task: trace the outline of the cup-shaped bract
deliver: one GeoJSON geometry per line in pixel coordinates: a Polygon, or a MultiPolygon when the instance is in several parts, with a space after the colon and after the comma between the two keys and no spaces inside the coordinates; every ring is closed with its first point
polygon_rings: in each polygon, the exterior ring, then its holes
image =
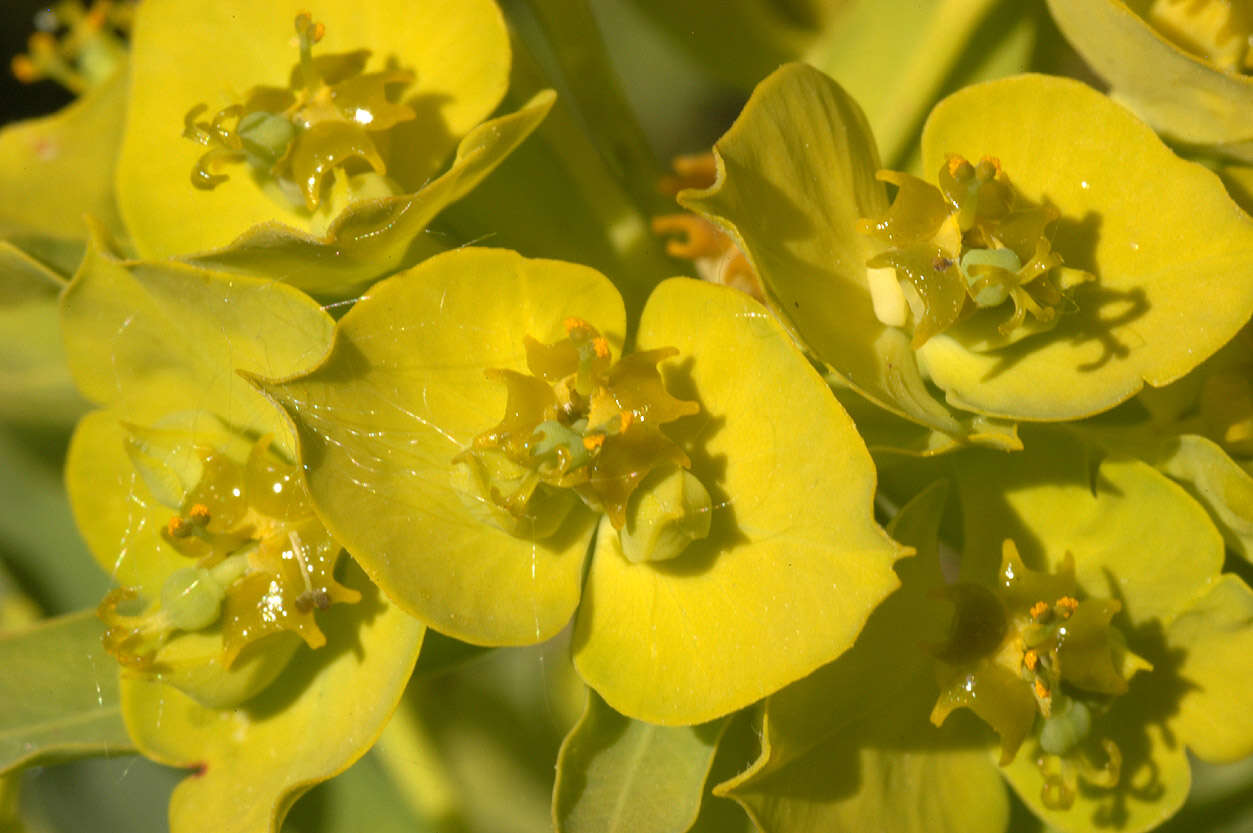
{"type": "MultiPolygon", "coordinates": [[[[890,565],[902,552],[873,521],[874,468],[848,417],[778,324],[754,300],[734,291],[682,279],[662,283],[644,309],[635,355],[659,362],[666,394],[650,384],[650,402],[632,405],[633,418],[610,423],[628,433],[668,401],[660,434],[681,451],[667,463],[687,467],[710,494],[710,532],[667,560],[629,560],[622,551],[612,506],[576,485],[580,498],[551,535],[496,522],[481,507],[505,488],[469,488],[457,467],[507,425],[527,425],[516,416],[553,399],[545,386],[500,383],[538,370],[533,352],[587,323],[604,336],[595,355],[619,353],[624,325],[621,299],[606,278],[584,266],[525,258],[507,251],[465,249],[439,256],[379,284],[340,321],[335,348],[325,364],[304,377],[261,384],[293,416],[314,499],[332,531],[393,599],[429,625],[464,640],[485,644],[536,643],[554,634],[574,617],[574,663],[608,703],[632,717],[658,723],[690,725],[741,708],[843,652],[875,606],[897,583],[890,565]],[[586,585],[581,586],[596,516],[603,511],[586,585]]],[[[584,430],[582,419],[558,429],[549,420],[525,440],[538,459],[549,455],[553,436],[584,430]]],[[[585,434],[588,455],[611,443],[585,434]]],[[[571,377],[556,384],[559,393],[581,382],[571,377]]],[[[510,467],[510,487],[526,473],[510,467]]]]}
{"type": "Polygon", "coordinates": [[[1089,65],[1111,86],[1111,92],[1166,137],[1190,145],[1206,147],[1247,161],[1253,158],[1253,78],[1235,54],[1224,62],[1216,50],[1202,48],[1203,40],[1211,40],[1210,46],[1227,45],[1242,52],[1248,51],[1249,15],[1239,2],[1160,0],[1049,0],[1048,6],[1060,30],[1089,65]]]}
{"type": "MultiPolygon", "coordinates": [[[[975,448],[947,458],[960,501],[960,562],[941,528],[945,488],[939,483],[905,505],[889,529],[920,554],[899,566],[903,586],[876,613],[849,654],[767,700],[762,756],[747,772],[718,787],[775,830],[830,829],[856,831],[859,819],[872,818],[900,830],[1005,830],[1008,813],[997,771],[1052,828],[1071,833],[1107,829],[1145,832],[1178,811],[1191,787],[1187,749],[1208,762],[1232,762],[1253,752],[1253,735],[1241,717],[1250,667],[1247,660],[1253,592],[1236,576],[1221,573],[1222,542],[1203,508],[1170,480],[1138,460],[1099,456],[1097,449],[1065,431],[1030,429],[1023,432],[1026,449],[1011,456],[975,448]],[[1043,694],[1084,702],[1085,715],[1059,711],[1029,720],[1021,737],[997,737],[966,711],[974,710],[1006,732],[1010,698],[1024,699],[1034,711],[1039,658],[972,627],[969,614],[954,627],[947,611],[969,606],[971,586],[983,587],[997,609],[1065,589],[1058,624],[1069,628],[1091,604],[1120,636],[1061,646],[1061,684],[1043,694]],[[1023,660],[1022,669],[1006,667],[1003,687],[978,674],[975,663],[993,657],[988,650],[1023,660]],[[973,697],[951,715],[953,668],[962,668],[961,685],[988,701],[979,709],[973,697]],[[887,789],[908,774],[911,790],[887,789]],[[1005,562],[1013,565],[1014,578],[1003,585],[1005,562]],[[943,711],[932,712],[943,689],[943,711]],[[1021,745],[1007,756],[1006,740],[1021,745]]],[[[1047,619],[1057,600],[1040,598],[1036,616],[1047,619]]],[[[1038,627],[1022,634],[1028,642],[1041,635],[1038,627]]],[[[939,472],[918,470],[920,482],[939,472]]]]}
{"type": "Polygon", "coordinates": [[[517,112],[485,123],[507,90],[511,53],[503,17],[493,0],[359,6],[341,1],[322,5],[313,18],[295,1],[278,4],[155,2],[138,10],[133,37],[132,95],[117,173],[118,202],[138,253],[146,258],[195,257],[205,264],[251,273],[265,272],[320,294],[350,294],[374,279],[441,247],[423,239],[427,224],[444,205],[459,198],[496,166],[543,118],[553,99],[543,92],[517,112]],[[188,26],[195,26],[195,39],[183,36],[188,26]],[[457,149],[450,168],[436,177],[457,149]]]}
{"type": "MultiPolygon", "coordinates": [[[[1110,409],[1148,384],[1164,385],[1184,375],[1233,336],[1253,312],[1253,223],[1227,196],[1216,175],[1174,156],[1147,127],[1123,108],[1077,82],[1042,76],[1025,76],[972,86],[940,102],[924,130],[924,171],[952,172],[956,159],[988,160],[1026,201],[1056,214],[1049,249],[1068,267],[1094,276],[1081,283],[1072,277],[1058,314],[1046,330],[1008,339],[996,329],[1005,317],[976,299],[959,310],[954,325],[912,349],[906,329],[874,302],[884,295],[865,265],[882,247],[858,233],[858,222],[886,216],[886,197],[873,144],[855,104],[832,82],[813,70],[792,65],[763,82],[737,122],[716,147],[720,179],[709,191],[683,194],[681,201],[733,232],[759,272],[773,304],[813,352],[851,386],[888,410],[959,439],[1012,448],[1012,437],[974,416],[1036,420],[1072,419],[1110,409]],[[932,397],[928,382],[943,390],[947,405],[932,397]]],[[[951,258],[936,256],[934,269],[949,269],[951,258]]]]}

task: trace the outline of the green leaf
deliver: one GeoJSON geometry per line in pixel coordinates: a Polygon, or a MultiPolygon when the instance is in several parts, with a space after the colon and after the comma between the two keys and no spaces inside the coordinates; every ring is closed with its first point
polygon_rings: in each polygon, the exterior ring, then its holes
{"type": "Polygon", "coordinates": [[[565,336],[563,321],[572,315],[594,324],[618,350],[626,327],[621,300],[607,279],[586,267],[553,261],[527,260],[511,251],[466,248],[439,255],[378,284],[341,319],[333,352],[315,373],[265,388],[289,412],[297,428],[311,494],[327,527],[396,603],[449,636],[483,645],[541,642],[565,627],[577,605],[581,572],[592,530],[590,512],[576,511],[556,537],[538,542],[516,537],[478,519],[452,481],[453,459],[505,414],[505,385],[483,374],[489,368],[525,369],[524,336],[549,344],[565,336]]]}
{"type": "Polygon", "coordinates": [[[680,277],[663,282],[648,300],[640,325],[637,349],[677,348],[679,354],[662,365],[667,387],[676,397],[699,402],[701,411],[667,428],[692,459],[691,471],[711,492],[714,508],[709,537],[692,543],[675,561],[636,565],[623,556],[619,537],[603,519],[573,633],[574,662],[582,677],[616,710],[637,719],[671,726],[704,722],[744,707],[832,660],[851,646],[870,612],[898,583],[890,565],[907,551],[889,539],[873,518],[874,467],[850,419],[777,321],[747,294],[680,277]]]}
{"type": "Polygon", "coordinates": [[[443,829],[424,819],[415,818],[380,763],[377,754],[372,751],[340,775],[313,788],[294,804],[282,828],[285,833],[358,833],[364,829],[374,833],[444,833],[443,829]]]}
{"type": "Polygon", "coordinates": [[[820,40],[806,52],[806,61],[836,80],[864,109],[885,160],[894,165],[916,137],[917,128],[949,73],[955,68],[964,51],[990,51],[984,44],[971,41],[971,36],[1000,0],[863,0],[845,3],[820,40]]]}
{"type": "Polygon", "coordinates": [[[749,769],[717,787],[717,793],[737,799],[762,829],[777,833],[819,830],[846,833],[875,829],[904,833],[1003,831],[1008,821],[1008,798],[988,751],[988,734],[970,721],[953,720],[936,729],[927,718],[937,694],[932,659],[918,643],[939,640],[945,631],[940,607],[928,595],[941,584],[936,535],[947,489],[934,486],[902,508],[889,530],[900,540],[917,548],[918,554],[898,564],[903,585],[874,612],[854,647],[841,658],[767,699],[762,754],[749,769]]]}
{"type": "MultiPolygon", "coordinates": [[[[305,6],[297,0],[260,4],[214,0],[149,4],[137,12],[132,39],[132,95],[117,174],[118,202],[141,256],[157,258],[221,249],[251,227],[274,220],[296,228],[308,228],[307,214],[264,193],[243,170],[209,193],[193,188],[188,178],[204,148],[178,135],[186,112],[203,101],[212,113],[229,102],[229,92],[241,94],[257,85],[284,86],[298,54],[291,46],[293,19],[305,6]],[[194,39],[185,36],[190,26],[198,33],[194,39]]],[[[493,111],[507,87],[509,48],[504,22],[493,0],[446,0],[415,5],[398,0],[365,4],[329,0],[314,11],[326,28],[318,55],[366,48],[372,52],[370,70],[391,59],[417,76],[405,96],[419,114],[414,128],[397,137],[405,145],[404,164],[388,171],[406,192],[415,192],[433,174],[463,136],[493,111]]]]}
{"type": "Polygon", "coordinates": [[[1235,335],[1253,312],[1253,221],[1232,202],[1214,173],[1177,157],[1143,124],[1118,105],[1078,81],[1042,76],[1024,76],[972,86],[945,99],[934,109],[923,134],[924,171],[938,171],[948,154],[997,157],[1014,186],[1029,200],[1050,202],[1061,213],[1052,244],[1068,265],[1094,273],[1097,280],[1075,290],[1076,312],[1062,315],[1055,328],[996,351],[978,352],[951,331],[931,339],[919,351],[920,360],[954,405],[992,415],[1042,420],[1070,419],[1106,410],[1135,394],[1145,382],[1159,387],[1183,376],[1235,335]]]}
{"type": "Polygon", "coordinates": [[[691,727],[664,727],[644,723],[619,715],[589,690],[586,710],[563,744],[557,762],[557,780],[553,796],[553,813],[558,833],[627,833],[682,833],[690,828],[699,812],[704,787],[726,719],[691,727]]]}
{"type": "Polygon", "coordinates": [[[880,163],[875,144],[860,108],[840,87],[816,70],[796,64],[783,67],[760,84],[738,120],[715,147],[720,177],[708,192],[683,192],[679,202],[732,233],[761,276],[775,310],[795,331],[801,341],[845,383],[888,411],[958,439],[1007,449],[1019,446],[1011,427],[955,412],[934,397],[920,372],[905,331],[880,323],[873,310],[864,264],[872,255],[869,238],[856,231],[859,218],[881,216],[887,209],[885,186],[874,178],[880,163]]]}
{"type": "Polygon", "coordinates": [[[87,405],[75,388],[67,367],[59,329],[58,312],[59,294],[65,284],[58,274],[8,240],[0,240],[0,419],[28,424],[70,426],[87,405]]]}
{"type": "Polygon", "coordinates": [[[61,438],[57,439],[57,452],[52,460],[42,457],[28,436],[23,436],[6,427],[0,427],[0,496],[0,539],[3,543],[3,557],[21,583],[23,588],[46,613],[57,614],[96,605],[108,587],[107,576],[95,566],[75,526],[60,469],[61,438]]]}
{"type": "Polygon", "coordinates": [[[6,670],[0,677],[0,773],[35,763],[89,755],[131,753],[133,748],[122,720],[119,702],[117,667],[100,642],[104,627],[91,611],[83,611],[0,635],[0,666],[6,670]]]}
{"type": "Polygon", "coordinates": [[[679,47],[687,51],[720,80],[748,89],[781,63],[798,58],[817,40],[824,25],[833,18],[839,19],[844,8],[863,5],[849,0],[732,0],[711,0],[676,3],[663,0],[632,0],[631,4],[663,27],[679,47]]]}
{"type": "Polygon", "coordinates": [[[348,296],[361,291],[371,282],[442,248],[425,237],[429,223],[442,210],[471,191],[499,165],[543,120],[555,100],[552,91],[541,91],[515,112],[483,123],[466,134],[449,169],[411,194],[355,203],[338,216],[323,236],[312,235],[274,220],[251,227],[226,247],[189,258],[189,262],[209,268],[245,274],[273,275],[300,289],[319,295],[348,296]]]}
{"type": "Polygon", "coordinates": [[[81,390],[93,401],[108,405],[121,420],[155,426],[170,413],[199,410],[214,414],[238,430],[274,435],[281,448],[291,453],[292,439],[280,413],[235,372],[240,370],[280,378],[312,367],[328,352],[334,323],[316,302],[297,290],[275,281],[219,273],[172,262],[118,261],[102,251],[99,242],[93,240],[79,272],[63,296],[61,313],[68,363],[81,390]]]}
{"type": "MultiPolygon", "coordinates": [[[[1061,31],[1088,64],[1113,88],[1112,92],[1158,130],[1184,143],[1210,145],[1253,142],[1253,77],[1223,70],[1211,63],[1187,53],[1161,35],[1141,16],[1150,5],[1144,0],[1049,0],[1048,5],[1061,31]]],[[[1249,158],[1249,148],[1234,148],[1241,157],[1249,158]]]]}
{"type": "Polygon", "coordinates": [[[363,592],[360,603],[333,606],[319,620],[329,641],[317,652],[304,648],[271,687],[238,709],[209,710],[170,686],[145,677],[122,679],[122,710],[137,748],[146,756],[163,763],[197,770],[177,787],[170,803],[170,826],[173,833],[213,830],[217,833],[265,833],[278,830],[293,802],[312,786],[343,771],[364,754],[379,735],[398,702],[415,663],[425,629],[402,611],[387,602],[359,571],[351,568],[343,582],[363,592]]]}

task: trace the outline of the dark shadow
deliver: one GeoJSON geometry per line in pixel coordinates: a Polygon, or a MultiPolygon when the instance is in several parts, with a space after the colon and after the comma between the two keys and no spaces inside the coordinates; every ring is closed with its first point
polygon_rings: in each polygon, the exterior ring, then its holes
{"type": "Polygon", "coordinates": [[[707,442],[726,425],[726,417],[712,414],[705,404],[692,376],[695,358],[689,357],[680,363],[667,365],[662,369],[666,388],[674,397],[699,403],[700,412],[677,420],[666,427],[667,434],[682,446],[692,462],[691,469],[710,494],[713,508],[709,534],[705,539],[691,543],[679,558],[649,564],[651,568],[669,576],[685,576],[698,575],[709,570],[720,555],[749,540],[739,529],[735,516],[734,498],[723,489],[727,462],[726,455],[710,455],[707,442]]]}
{"type": "Polygon", "coordinates": [[[1027,337],[994,353],[998,361],[983,378],[990,380],[1010,370],[1048,341],[1065,340],[1076,346],[1095,341],[1101,345],[1101,353],[1090,361],[1077,365],[1076,370],[1083,372],[1095,371],[1115,360],[1128,358],[1132,350],[1143,345],[1124,343],[1114,333],[1112,328],[1124,326],[1144,316],[1151,307],[1143,287],[1135,287],[1129,290],[1116,290],[1102,285],[1100,272],[1095,264],[1095,250],[1100,237],[1101,218],[1092,211],[1079,220],[1062,217],[1054,225],[1053,246],[1062,256],[1067,266],[1087,271],[1096,276],[1094,281],[1080,285],[1073,290],[1074,308],[1070,310],[1063,309],[1057,326],[1049,331],[1027,337]]]}
{"type": "Polygon", "coordinates": [[[400,185],[405,193],[413,193],[421,189],[442,167],[456,145],[459,137],[453,133],[443,115],[443,108],[452,101],[452,97],[444,94],[425,93],[408,97],[403,100],[416,114],[415,118],[395,125],[387,134],[385,146],[378,148],[388,165],[388,175],[400,185]]]}
{"type": "MultiPolygon", "coordinates": [[[[1185,650],[1168,646],[1162,624],[1155,620],[1132,629],[1122,614],[1114,620],[1127,638],[1129,648],[1153,664],[1152,671],[1142,671],[1131,678],[1129,692],[1115,700],[1097,725],[1105,728],[1108,736],[1116,742],[1122,755],[1122,767],[1120,785],[1112,790],[1093,787],[1080,780],[1080,790],[1084,796],[1099,803],[1091,819],[1096,827],[1118,829],[1124,826],[1129,818],[1128,803],[1132,801],[1151,802],[1160,798],[1168,788],[1162,783],[1160,770],[1151,757],[1152,746],[1148,731],[1151,726],[1159,731],[1168,749],[1178,750],[1180,742],[1169,729],[1168,721],[1178,710],[1180,701],[1185,694],[1199,688],[1179,673],[1186,655],[1185,650]]],[[[1110,595],[1116,598],[1117,579],[1107,575],[1111,589],[1110,595]]],[[[1092,755],[1099,760],[1100,752],[1092,755]]]]}

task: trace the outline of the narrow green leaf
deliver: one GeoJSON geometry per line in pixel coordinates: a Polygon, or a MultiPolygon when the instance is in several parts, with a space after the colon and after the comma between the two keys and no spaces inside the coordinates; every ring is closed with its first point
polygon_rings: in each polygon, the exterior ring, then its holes
{"type": "Polygon", "coordinates": [[[88,755],[133,752],[119,709],[117,666],[100,643],[103,625],[90,610],[51,620],[0,637],[0,720],[0,773],[36,762],[88,755]]]}
{"type": "MultiPolygon", "coordinates": [[[[917,129],[946,78],[970,46],[973,33],[998,0],[865,0],[846,4],[849,8],[839,15],[808,54],[806,60],[836,80],[865,108],[884,159],[891,167],[916,138],[917,129]]],[[[980,43],[970,51],[992,51],[980,43]]]]}
{"type": "Polygon", "coordinates": [[[566,739],[559,754],[552,812],[558,833],[681,833],[689,829],[698,816],[703,790],[727,718],[691,727],[663,727],[632,720],[617,713],[590,690],[585,713],[566,739]]]}

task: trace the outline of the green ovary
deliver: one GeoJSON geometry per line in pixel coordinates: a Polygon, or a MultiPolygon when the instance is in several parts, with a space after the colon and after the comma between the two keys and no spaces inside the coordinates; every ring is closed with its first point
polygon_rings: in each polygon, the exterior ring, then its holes
{"type": "Polygon", "coordinates": [[[969,317],[1012,300],[1014,310],[1007,316],[1001,314],[997,329],[1002,339],[1011,341],[1055,326],[1060,313],[1074,304],[1067,290],[1093,276],[1064,268],[1061,257],[1051,249],[1048,229],[1058,218],[1054,208],[1034,205],[1018,194],[996,160],[984,157],[976,166],[954,154],[938,171],[938,187],[908,174],[881,170],[877,177],[898,187],[898,193],[885,216],[861,221],[861,231],[876,239],[884,248],[867,262],[869,284],[877,317],[890,326],[903,326],[912,320],[914,348],[969,317]]]}
{"type": "Polygon", "coordinates": [[[1253,4],[1246,0],[1154,0],[1145,17],[1159,32],[1185,51],[1209,61],[1219,68],[1230,72],[1247,73],[1253,70],[1253,56],[1250,52],[1250,37],[1253,33],[1253,4]]]}
{"type": "Polygon", "coordinates": [[[698,406],[669,395],[656,365],[676,353],[672,348],[638,352],[614,361],[607,341],[589,323],[573,318],[565,320],[568,337],[549,346],[529,338],[525,342],[529,374],[505,369],[487,372],[507,388],[506,415],[497,426],[477,436],[470,447],[454,459],[452,483],[475,516],[517,536],[542,539],[554,533],[577,501],[607,515],[622,537],[624,554],[632,561],[664,560],[680,555],[688,542],[707,536],[710,501],[707,490],[689,470],[691,462],[683,450],[663,433],[660,426],[698,411],[698,406]]]}
{"type": "Polygon", "coordinates": [[[956,609],[947,641],[935,647],[940,694],[930,719],[939,726],[955,708],[969,708],[994,729],[1001,739],[1001,764],[1010,763],[1025,740],[1034,736],[1034,754],[1045,781],[1041,799],[1048,806],[1062,810],[1073,804],[1079,778],[1092,787],[1113,788],[1120,780],[1121,753],[1111,739],[1099,737],[1099,718],[1117,697],[1128,691],[1128,677],[1150,665],[1128,650],[1122,634],[1112,620],[1122,607],[1116,599],[1080,599],[1071,558],[1055,575],[1027,570],[1011,540],[1005,540],[1001,570],[995,588],[967,583],[950,586],[944,592],[956,609]]]}
{"type": "Polygon", "coordinates": [[[199,159],[190,176],[194,187],[211,190],[229,178],[218,170],[230,164],[246,162],[264,188],[313,212],[335,214],[349,199],[394,195],[401,190],[387,176],[386,152],[389,131],[398,124],[415,119],[414,109],[397,100],[398,94],[415,79],[412,72],[395,67],[368,73],[363,70],[371,52],[364,50],[313,57],[311,47],[323,37],[324,27],[304,12],[294,22],[300,45],[300,60],[292,69],[288,87],[256,86],[240,102],[218,110],[210,119],[201,119],[208,106],[199,103],[185,115],[183,135],[209,148],[199,159]]]}
{"type": "Polygon", "coordinates": [[[332,575],[340,549],[314,515],[309,497],[295,467],[273,457],[264,439],[256,443],[244,464],[211,449],[201,449],[201,476],[161,534],[167,543],[192,562],[167,576],[158,597],[138,613],[124,614],[118,607],[139,597],[130,587],[112,591],[100,605],[99,614],[106,624],[105,646],[124,666],[160,676],[175,685],[185,682],[194,697],[217,704],[251,696],[259,679],[268,683],[290,656],[296,640],[263,643],[273,647],[273,671],[256,672],[258,650],[252,652],[246,682],[223,684],[242,652],[266,637],[291,631],[315,649],[326,642],[313,613],[336,602],[358,602],[360,594],[337,583],[332,575]],[[220,668],[218,675],[206,672],[206,664],[220,668]]]}

